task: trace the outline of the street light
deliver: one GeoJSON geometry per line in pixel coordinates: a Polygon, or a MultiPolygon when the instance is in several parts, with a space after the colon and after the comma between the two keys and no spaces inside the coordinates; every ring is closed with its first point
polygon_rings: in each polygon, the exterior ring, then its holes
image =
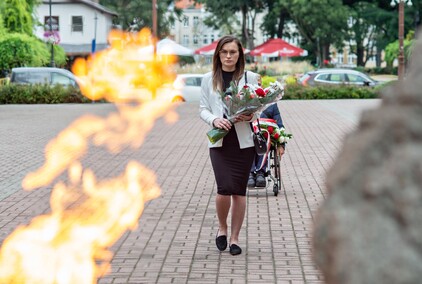
{"type": "Polygon", "coordinates": [[[403,80],[405,71],[404,60],[404,43],[403,45],[404,39],[404,3],[405,1],[409,4],[412,5],[412,1],[411,0],[392,0],[390,4],[394,7],[398,2],[398,34],[399,44],[398,65],[398,77],[400,81],[403,80]]]}
{"type": "Polygon", "coordinates": [[[157,37],[157,0],[153,0],[152,3],[152,18],[153,36],[156,37],[157,37]]]}
{"type": "Polygon", "coordinates": [[[399,44],[398,67],[398,76],[400,81],[402,81],[404,76],[404,48],[403,44],[404,34],[404,4],[403,0],[399,0],[399,24],[398,28],[399,44]]]}
{"type": "MultiPolygon", "coordinates": [[[[49,25],[50,35],[54,34],[53,33],[53,29],[52,24],[53,26],[52,13],[52,0],[49,0],[49,25]]],[[[51,60],[50,65],[51,67],[55,67],[54,54],[54,43],[51,43],[51,60]]]]}
{"type": "Polygon", "coordinates": [[[157,40],[157,0],[152,0],[152,24],[153,40],[153,44],[154,56],[157,52],[156,42],[157,40]]]}

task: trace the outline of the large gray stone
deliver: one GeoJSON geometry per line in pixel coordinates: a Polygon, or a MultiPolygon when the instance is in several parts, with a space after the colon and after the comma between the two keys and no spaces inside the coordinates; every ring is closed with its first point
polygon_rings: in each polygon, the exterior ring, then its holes
{"type": "Polygon", "coordinates": [[[316,220],[313,239],[314,259],[324,275],[326,283],[338,284],[343,283],[359,283],[368,284],[387,283],[422,283],[422,44],[420,39],[413,50],[410,69],[403,83],[393,86],[384,92],[382,104],[378,109],[367,111],[363,114],[357,130],[347,136],[342,149],[327,176],[328,197],[319,210],[316,220]]]}

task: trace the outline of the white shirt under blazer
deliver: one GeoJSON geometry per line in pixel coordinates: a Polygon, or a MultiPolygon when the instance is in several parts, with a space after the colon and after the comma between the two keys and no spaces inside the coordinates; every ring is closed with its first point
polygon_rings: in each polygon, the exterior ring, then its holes
{"type": "MultiPolygon", "coordinates": [[[[204,75],[201,86],[201,94],[199,110],[201,119],[203,120],[213,128],[213,121],[217,118],[223,118],[224,113],[222,100],[220,94],[216,91],[213,90],[212,79],[212,71],[204,75]]],[[[240,147],[242,149],[254,146],[252,131],[250,127],[250,123],[260,117],[256,112],[249,122],[245,121],[235,123],[234,126],[235,127],[240,147]]],[[[247,83],[257,85],[258,81],[259,75],[250,71],[247,71],[247,83]]],[[[210,148],[215,147],[221,147],[223,144],[224,138],[213,144],[208,140],[208,145],[210,148]]],[[[238,84],[239,88],[245,86],[245,74],[244,74],[238,84]]]]}

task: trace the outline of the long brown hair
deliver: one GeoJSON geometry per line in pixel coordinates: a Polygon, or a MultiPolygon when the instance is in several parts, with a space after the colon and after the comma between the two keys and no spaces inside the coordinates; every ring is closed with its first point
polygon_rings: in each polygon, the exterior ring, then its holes
{"type": "Polygon", "coordinates": [[[238,48],[239,55],[238,60],[236,64],[236,68],[234,72],[233,79],[236,83],[240,80],[243,75],[245,67],[245,57],[243,47],[240,41],[235,37],[230,35],[226,35],[219,40],[215,51],[213,57],[213,89],[215,90],[222,91],[223,85],[222,65],[219,54],[223,46],[228,43],[234,42],[237,44],[238,48]]]}

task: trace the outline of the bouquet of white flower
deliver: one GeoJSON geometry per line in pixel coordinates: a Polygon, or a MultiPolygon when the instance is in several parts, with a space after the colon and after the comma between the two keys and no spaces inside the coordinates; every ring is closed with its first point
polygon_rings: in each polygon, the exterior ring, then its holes
{"type": "MultiPolygon", "coordinates": [[[[226,117],[233,123],[235,117],[241,114],[249,115],[250,114],[261,110],[277,100],[282,98],[284,90],[283,86],[278,82],[271,83],[270,86],[264,89],[257,85],[247,84],[240,89],[232,82],[229,88],[223,93],[221,93],[222,100],[226,117]]],[[[208,139],[214,144],[225,136],[228,132],[227,130],[216,128],[214,128],[207,132],[208,139]]]]}

